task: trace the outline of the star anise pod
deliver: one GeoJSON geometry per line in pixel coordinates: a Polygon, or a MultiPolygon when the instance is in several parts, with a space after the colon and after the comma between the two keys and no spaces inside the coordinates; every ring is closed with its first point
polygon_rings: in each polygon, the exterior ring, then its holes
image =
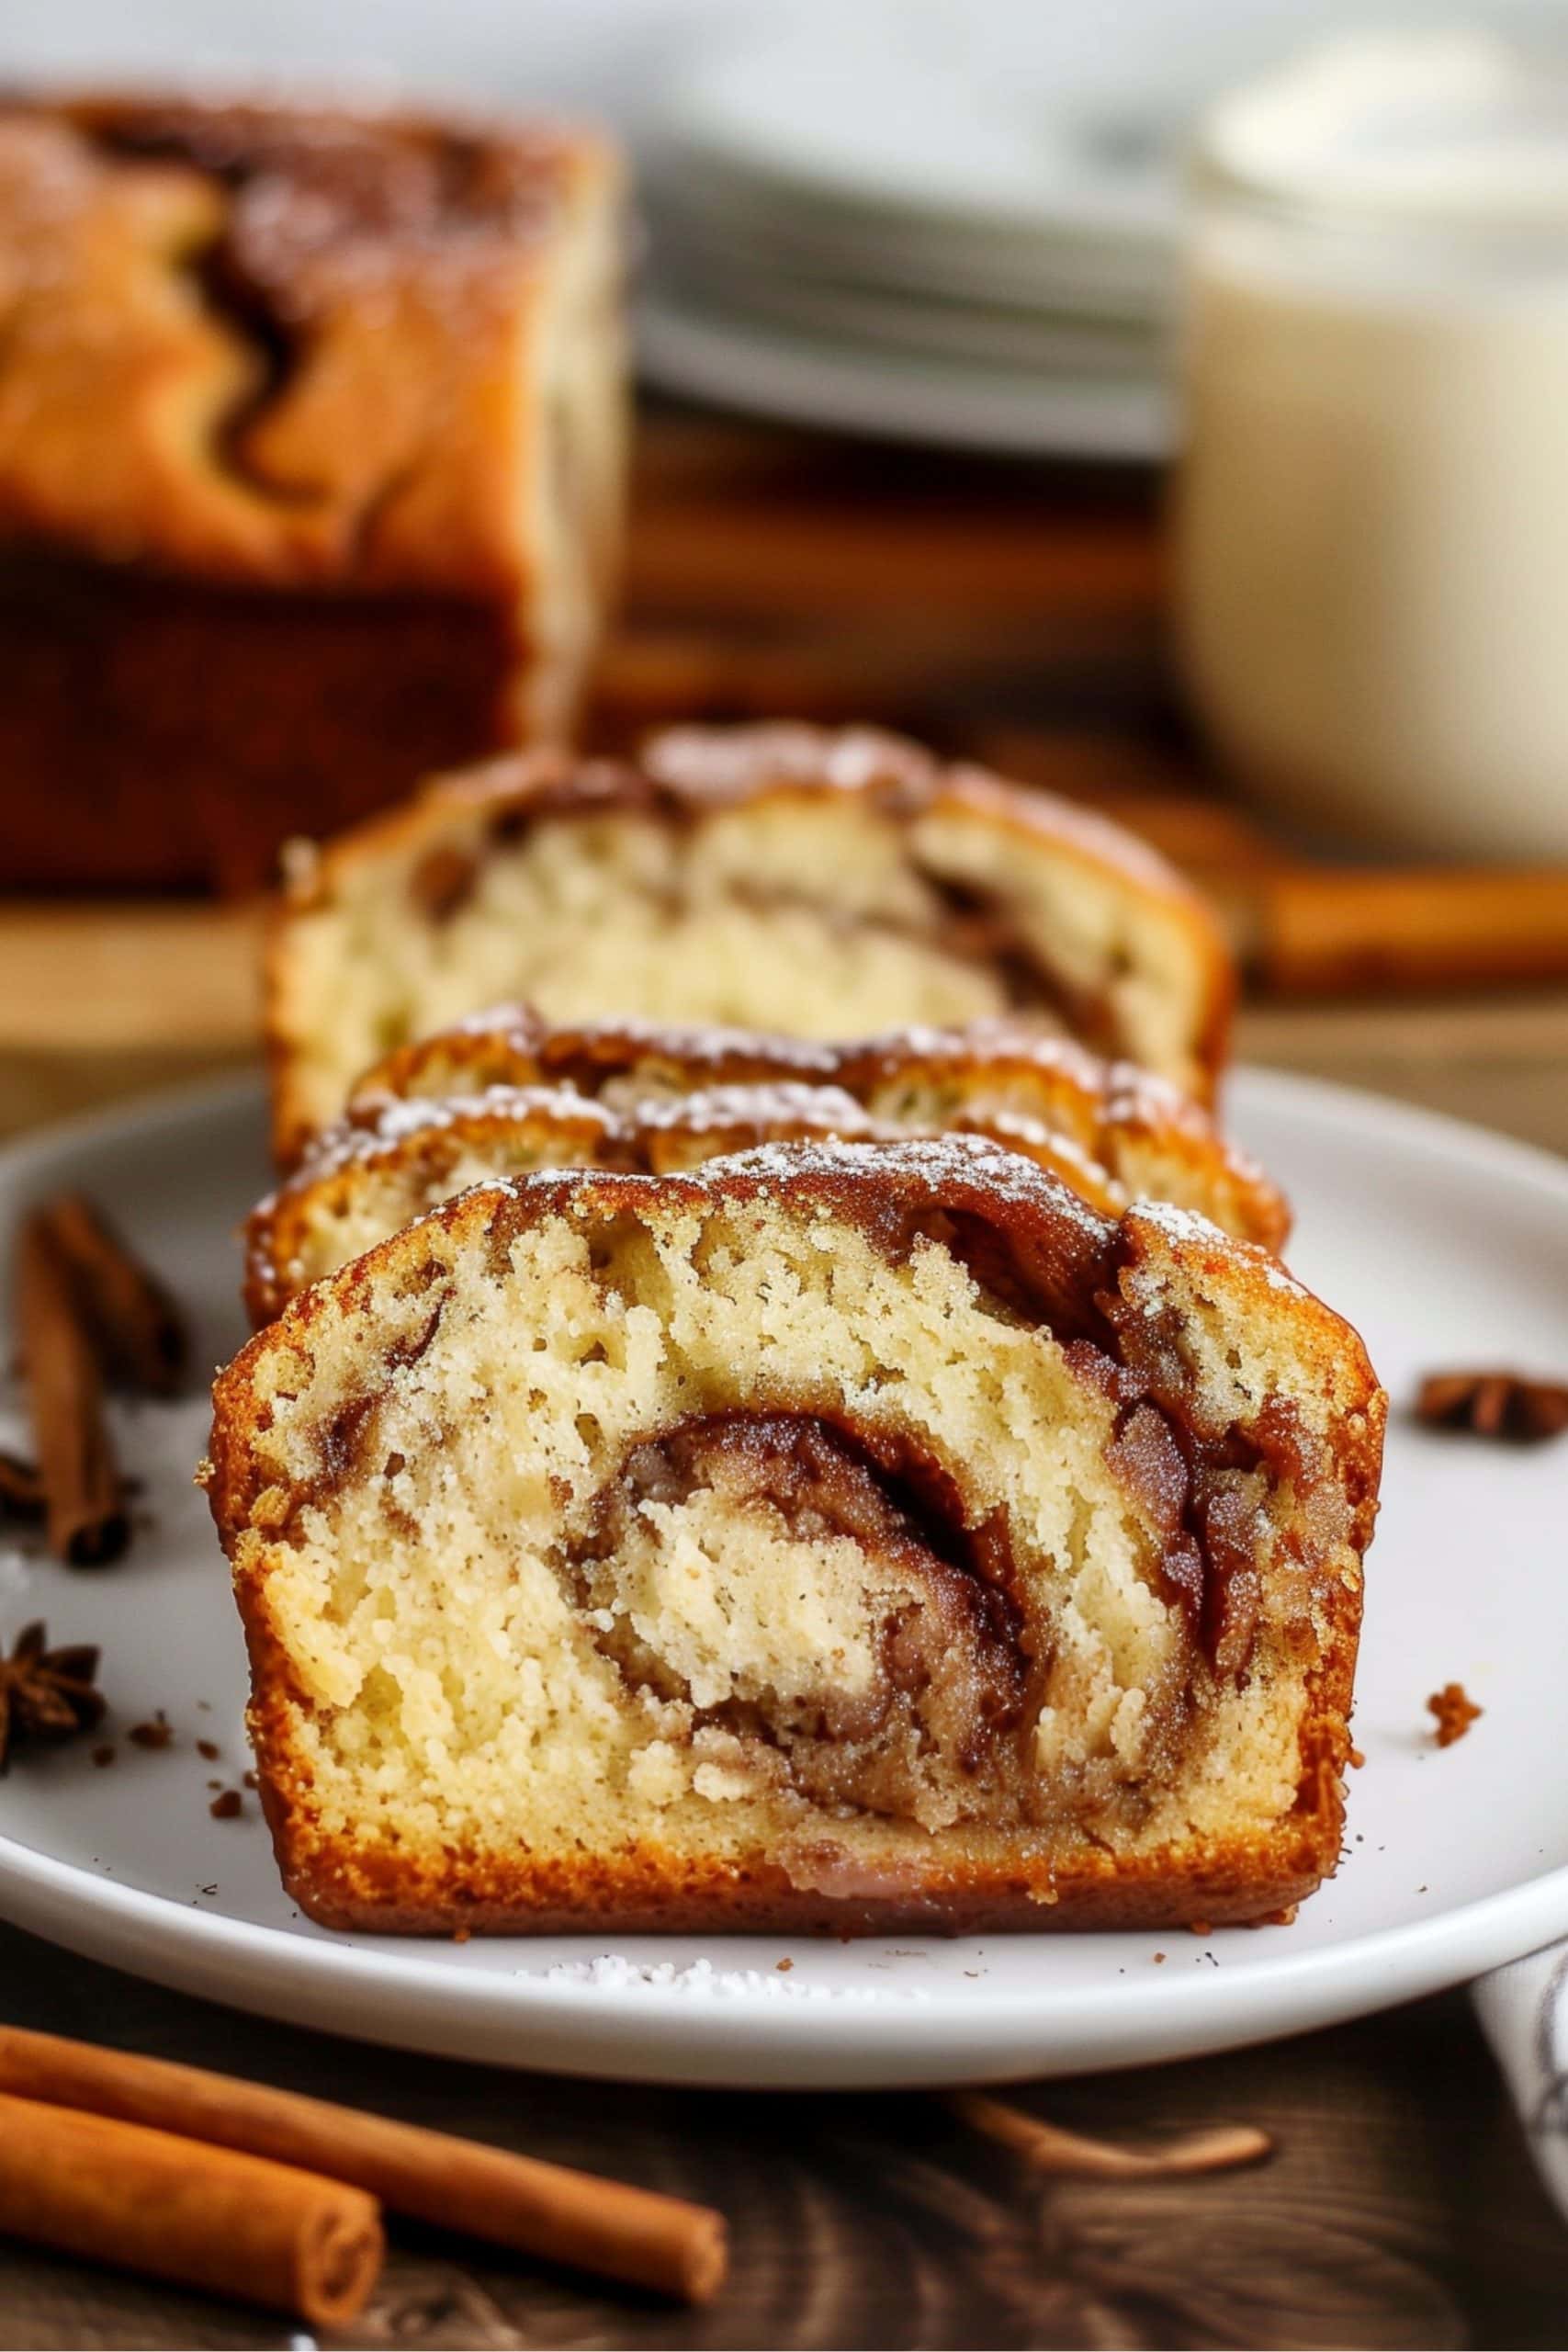
{"type": "Polygon", "coordinates": [[[1545,1441],[1568,1430],[1568,1384],[1531,1379],[1502,1371],[1437,1373],[1423,1379],[1416,1404],[1416,1418],[1430,1425],[1466,1430],[1482,1436],[1527,1442],[1545,1441]]]}
{"type": "Polygon", "coordinates": [[[97,1647],[83,1644],[50,1650],[42,1621],[27,1625],[18,1634],[9,1657],[0,1657],[0,1775],[7,1770],[13,1750],[27,1742],[48,1743],[63,1741],[96,1726],[106,1712],[106,1701],[95,1686],[99,1657],[97,1647]]]}

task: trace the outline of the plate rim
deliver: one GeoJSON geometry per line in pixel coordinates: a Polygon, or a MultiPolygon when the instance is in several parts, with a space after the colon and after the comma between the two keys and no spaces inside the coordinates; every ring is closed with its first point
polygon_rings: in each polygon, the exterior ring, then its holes
{"type": "MultiPolygon", "coordinates": [[[[1050,1992],[993,1985],[967,2010],[945,1985],[931,2003],[908,1995],[770,2004],[761,2027],[754,2006],[637,1981],[615,1987],[547,1979],[543,1972],[453,1969],[446,1944],[409,1951],[406,1940],[366,1945],[244,1920],[111,1880],[0,1831],[0,1889],[7,1919],[72,1951],[200,1996],[367,2040],[526,2068],[675,2083],[807,2087],[993,2081],[1106,2069],[1286,2037],[1459,1983],[1568,1934],[1568,1863],[1434,1914],[1288,1956],[1230,1959],[1222,1978],[1224,2007],[1207,1973],[1168,1978],[1127,2018],[1114,1982],[1050,1992]],[[998,2045],[1047,2010],[1053,2050],[1010,2055],[998,2045]],[[494,2049],[490,2039],[528,2018],[558,2046],[494,2049]],[[905,2054],[916,2020],[940,2046],[928,2065],[905,2054]],[[390,2015],[357,2015],[354,1996],[373,1987],[390,2015]]],[[[1568,1217],[1568,1162],[1545,1148],[1371,1091],[1289,1071],[1244,1067],[1229,1074],[1252,1102],[1355,1127],[1365,1141],[1369,1125],[1546,1196],[1568,1217]]],[[[264,1080],[251,1070],[202,1079],[75,1114],[0,1146],[0,1169],[27,1181],[62,1153],[259,1108],[264,1080]]],[[[614,1945],[614,1928],[586,1931],[583,1944],[614,1945]]]]}

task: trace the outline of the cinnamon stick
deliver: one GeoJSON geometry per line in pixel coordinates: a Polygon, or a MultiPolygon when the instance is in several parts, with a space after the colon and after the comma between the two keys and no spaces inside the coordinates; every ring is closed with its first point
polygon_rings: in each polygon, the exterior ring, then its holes
{"type": "Polygon", "coordinates": [[[727,2265],[724,2221],[711,2209],[436,2132],[238,2079],[13,2028],[0,2027],[0,2091],[119,2119],[296,2165],[354,2184],[398,2211],[526,2253],[695,2303],[709,2300],[723,2281],[727,2265]]]}
{"type": "Polygon", "coordinates": [[[38,1467],[45,1494],[47,1538],[55,1555],[74,1566],[106,1566],[124,1552],[130,1531],[119,1473],[104,1416],[102,1375],[92,1340],[84,1324],[70,1273],[46,1212],[35,1211],[23,1223],[16,1253],[16,1302],[21,1360],[33,1425],[38,1467]]]}
{"type": "Polygon", "coordinates": [[[28,1520],[41,1520],[45,1515],[46,1498],[41,1479],[36,1466],[12,1454],[0,1452],[0,1514],[28,1520]]]}
{"type": "Polygon", "coordinates": [[[187,1357],[187,1337],[183,1316],[170,1294],[92,1204],[79,1195],[64,1195],[50,1204],[43,1213],[72,1275],[80,1309],[94,1334],[107,1370],[130,1386],[157,1396],[176,1394],[187,1357]]]}
{"type": "Polygon", "coordinates": [[[1303,866],[1262,876],[1244,958],[1268,988],[1285,993],[1383,991],[1397,987],[1454,987],[1483,981],[1545,981],[1568,976],[1568,872],[1555,869],[1314,869],[1303,866]]]}
{"type": "Polygon", "coordinates": [[[1230,2168],[1258,2160],[1270,2153],[1272,2143],[1265,2132],[1248,2125],[1219,2126],[1190,2133],[1159,2150],[1137,2151],[1069,2132],[997,2099],[974,2092],[958,2092],[949,2096],[950,2109],[973,2129],[1008,2147],[1037,2171],[1069,2177],[1113,2178],[1176,2177],[1230,2168]]]}
{"type": "Polygon", "coordinates": [[[384,2245],[377,2203],[362,2191],[283,2165],[107,2117],[0,2094],[0,2231],[89,2260],[105,2262],[286,2312],[314,2327],[344,2325],[361,2312],[380,2271],[384,2245]]]}

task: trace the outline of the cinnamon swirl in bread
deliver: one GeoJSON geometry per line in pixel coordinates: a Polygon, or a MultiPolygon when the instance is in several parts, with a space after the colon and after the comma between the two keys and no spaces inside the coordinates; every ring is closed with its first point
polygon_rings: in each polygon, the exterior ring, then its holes
{"type": "Polygon", "coordinates": [[[219,1377],[208,1485],[248,1635],[259,1782],[288,1890],[322,1924],[382,1929],[1004,1928],[1252,1920],[1309,1894],[1338,1855],[1348,1704],[1386,1404],[1354,1334],[1259,1250],[1168,1205],[1101,1216],[1048,1173],[980,1138],[773,1147],[680,1174],[540,1173],[473,1187],[305,1292],[219,1377]]]}
{"type": "Polygon", "coordinates": [[[1220,1139],[1206,1114],[1146,1072],[1100,1063],[1072,1044],[985,1024],[966,1033],[908,1032],[833,1046],[742,1032],[663,1030],[626,1022],[552,1030],[525,1010],[512,1007],[400,1051],[355,1086],[347,1117],[315,1137],[293,1173],[248,1222],[246,1302],[255,1323],[269,1321],[293,1294],[470,1183],[549,1167],[577,1165],[665,1171],[771,1140],[976,1133],[988,1136],[1055,1172],[1094,1206],[1115,1212],[1145,1194],[1201,1209],[1224,1229],[1278,1250],[1289,1227],[1284,1199],[1255,1163],[1220,1139]]]}
{"type": "Polygon", "coordinates": [[[286,1161],[340,1112],[348,1085],[377,1057],[504,997],[525,997],[559,1022],[629,1013],[661,1021],[720,1021],[812,1036],[855,1035],[903,1022],[955,1024],[1010,1012],[1148,1068],[1206,1100],[1224,1051],[1232,984],[1227,956],[1211,918],[1186,887],[1138,842],[1066,805],[972,769],[945,767],[914,744],[876,731],[780,725],[672,731],[653,739],[636,767],[538,752],[439,781],[406,808],[295,859],[269,956],[269,1007],[278,1151],[286,1161]]]}
{"type": "Polygon", "coordinates": [[[599,635],[615,568],[625,437],[617,163],[601,141],[536,124],[273,103],[10,95],[0,100],[0,750],[8,797],[0,873],[5,885],[254,888],[270,878],[279,842],[299,826],[347,822],[406,791],[423,773],[569,728],[599,635]]]}

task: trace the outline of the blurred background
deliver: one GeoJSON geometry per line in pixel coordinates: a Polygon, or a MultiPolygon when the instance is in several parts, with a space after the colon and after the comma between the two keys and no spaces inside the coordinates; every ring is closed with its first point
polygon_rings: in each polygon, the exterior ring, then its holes
{"type": "MultiPolygon", "coordinates": [[[[887,722],[1131,820],[1201,880],[1225,910],[1252,985],[1246,1048],[1384,1084],[1564,1144],[1568,961],[1568,5],[1343,6],[1314,0],[1134,0],[1083,11],[1005,0],[588,0],[522,9],[510,1],[65,0],[0,24],[0,74],[12,82],[275,81],[595,118],[615,127],[635,158],[634,302],[640,399],[626,590],[584,732],[611,747],[667,718],[798,715],[887,722]]],[[[230,910],[28,907],[0,925],[0,1075],[24,1062],[35,1116],[39,1057],[62,1091],[232,1053],[254,1018],[230,910]]]]}

